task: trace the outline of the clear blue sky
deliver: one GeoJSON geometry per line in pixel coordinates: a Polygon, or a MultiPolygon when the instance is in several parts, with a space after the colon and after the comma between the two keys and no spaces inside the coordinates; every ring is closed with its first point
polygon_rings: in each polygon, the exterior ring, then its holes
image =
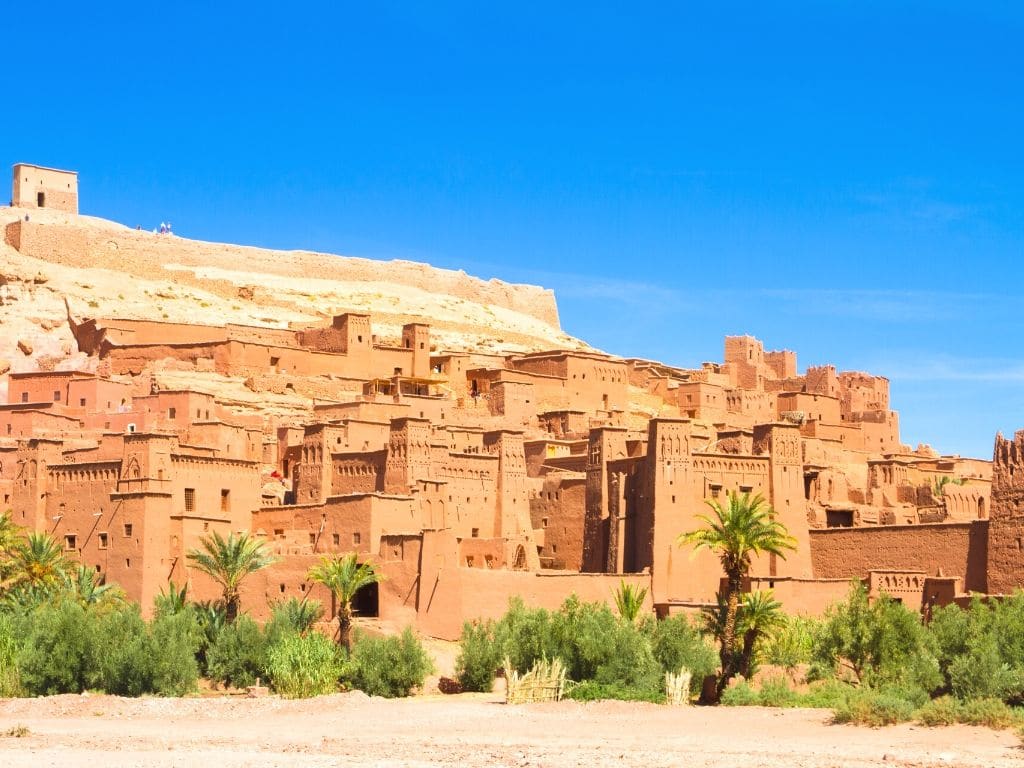
{"type": "Polygon", "coordinates": [[[565,329],[610,352],[686,365],[721,359],[723,335],[745,333],[798,352],[800,365],[826,363],[888,375],[906,442],[928,441],[943,451],[990,457],[993,433],[1024,427],[1024,316],[1020,297],[1024,232],[1024,13],[1018,3],[724,3],[293,3],[179,2],[174,4],[49,2],[20,4],[7,17],[3,48],[7,74],[0,124],[0,164],[25,161],[79,170],[83,212],[150,227],[168,218],[181,236],[384,258],[414,258],[488,277],[540,283],[556,289],[565,329]]]}

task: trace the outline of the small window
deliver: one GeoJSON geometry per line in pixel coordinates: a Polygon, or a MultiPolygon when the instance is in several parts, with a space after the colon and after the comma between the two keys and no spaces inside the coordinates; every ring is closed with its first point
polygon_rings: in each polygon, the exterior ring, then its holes
{"type": "Polygon", "coordinates": [[[193,512],[195,509],[195,489],[191,488],[184,488],[184,503],[186,512],[193,512]]]}
{"type": "Polygon", "coordinates": [[[274,529],[274,536],[279,538],[284,536],[284,529],[274,529]]]}
{"type": "Polygon", "coordinates": [[[169,407],[168,410],[168,417],[171,421],[176,419],[176,408],[174,407],[169,407]]]}
{"type": "Polygon", "coordinates": [[[361,533],[355,531],[352,536],[352,541],[353,545],[361,545],[361,533]]]}
{"type": "Polygon", "coordinates": [[[80,398],[80,407],[85,407],[86,405],[86,398],[80,398]]]}
{"type": "Polygon", "coordinates": [[[340,534],[336,533],[332,534],[332,543],[337,546],[341,545],[340,544],[340,534]]]}
{"type": "Polygon", "coordinates": [[[281,593],[284,593],[285,591],[285,584],[281,583],[279,586],[279,589],[281,593]]]}
{"type": "Polygon", "coordinates": [[[123,528],[124,532],[124,536],[129,537],[133,536],[133,524],[129,523],[125,523],[123,528]]]}
{"type": "Polygon", "coordinates": [[[37,192],[37,208],[45,208],[45,192],[37,192]]]}
{"type": "Polygon", "coordinates": [[[314,533],[309,533],[309,543],[311,544],[315,544],[316,540],[316,534],[314,533]]]}
{"type": "Polygon", "coordinates": [[[479,536],[479,528],[472,528],[471,531],[471,537],[474,538],[478,538],[479,536]]]}
{"type": "Polygon", "coordinates": [[[56,402],[60,402],[61,400],[61,394],[59,390],[53,392],[53,401],[56,402]]]}
{"type": "Polygon", "coordinates": [[[98,534],[98,549],[108,549],[108,534],[104,532],[98,534]]]}
{"type": "Polygon", "coordinates": [[[228,512],[230,509],[230,489],[221,489],[221,512],[228,512]]]}
{"type": "Polygon", "coordinates": [[[73,550],[77,549],[77,535],[65,535],[65,549],[69,550],[73,550]]]}
{"type": "Polygon", "coordinates": [[[130,559],[126,559],[125,564],[126,564],[126,568],[130,568],[131,566],[131,561],[130,559]]]}
{"type": "Polygon", "coordinates": [[[26,390],[26,392],[22,392],[21,397],[21,402],[26,404],[29,400],[29,394],[26,390]]]}

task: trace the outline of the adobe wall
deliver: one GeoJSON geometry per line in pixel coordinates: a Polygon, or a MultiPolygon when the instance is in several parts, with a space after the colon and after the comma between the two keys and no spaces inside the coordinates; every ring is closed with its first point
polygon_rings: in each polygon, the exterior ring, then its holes
{"type": "Polygon", "coordinates": [[[870,570],[888,569],[921,571],[930,576],[936,575],[940,570],[947,576],[963,576],[965,590],[987,592],[986,570],[989,527],[988,520],[959,523],[947,523],[850,528],[812,529],[809,533],[814,577],[829,579],[865,578],[870,570]]]}

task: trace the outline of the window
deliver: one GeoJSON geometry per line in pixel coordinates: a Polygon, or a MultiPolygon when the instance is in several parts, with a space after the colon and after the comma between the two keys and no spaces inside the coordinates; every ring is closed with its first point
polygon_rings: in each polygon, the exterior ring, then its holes
{"type": "Polygon", "coordinates": [[[174,407],[169,407],[168,410],[168,417],[171,421],[172,420],[176,419],[176,408],[174,407]]]}
{"type": "Polygon", "coordinates": [[[230,509],[230,489],[221,489],[221,508],[220,506],[222,512],[228,512],[230,509]]]}
{"type": "Polygon", "coordinates": [[[56,402],[60,402],[61,398],[61,396],[60,391],[54,391],[53,394],[53,401],[56,402]]]}
{"type": "Polygon", "coordinates": [[[65,535],[65,549],[70,550],[75,550],[77,547],[77,539],[76,535],[65,535]]]}
{"type": "Polygon", "coordinates": [[[22,392],[21,397],[21,402],[26,404],[29,400],[29,394],[26,390],[26,392],[22,392]]]}
{"type": "Polygon", "coordinates": [[[332,534],[332,543],[337,546],[341,545],[340,544],[340,534],[336,533],[332,534]]]}
{"type": "Polygon", "coordinates": [[[80,407],[85,407],[86,405],[86,398],[80,398],[80,407]]]}
{"type": "Polygon", "coordinates": [[[37,208],[45,208],[45,192],[37,192],[37,208]]]}
{"type": "Polygon", "coordinates": [[[104,532],[98,534],[98,549],[108,549],[108,534],[104,532]]]}
{"type": "Polygon", "coordinates": [[[352,536],[352,541],[353,545],[361,545],[361,532],[354,532],[352,536]]]}
{"type": "Polygon", "coordinates": [[[479,536],[479,528],[472,528],[471,531],[471,537],[474,538],[478,538],[479,536]]]}
{"type": "Polygon", "coordinates": [[[279,585],[280,592],[283,593],[285,592],[285,583],[284,585],[283,583],[279,585]]]}
{"type": "Polygon", "coordinates": [[[195,509],[195,489],[191,488],[184,488],[184,503],[186,512],[193,512],[195,509]]]}
{"type": "Polygon", "coordinates": [[[123,528],[124,532],[124,536],[131,537],[133,533],[133,525],[130,523],[125,523],[123,528]]]}
{"type": "Polygon", "coordinates": [[[130,559],[126,559],[125,564],[126,562],[126,568],[130,568],[131,566],[131,561],[130,559]]]}
{"type": "Polygon", "coordinates": [[[315,544],[316,540],[316,534],[314,533],[309,533],[309,543],[311,544],[315,544]]]}

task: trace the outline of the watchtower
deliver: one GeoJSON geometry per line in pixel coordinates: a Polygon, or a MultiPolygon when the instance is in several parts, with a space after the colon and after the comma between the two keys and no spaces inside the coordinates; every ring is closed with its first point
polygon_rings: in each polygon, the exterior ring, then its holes
{"type": "Polygon", "coordinates": [[[49,168],[28,164],[21,163],[13,165],[12,186],[12,204],[17,207],[28,208],[48,208],[75,214],[78,214],[78,187],[77,172],[49,168]]]}

